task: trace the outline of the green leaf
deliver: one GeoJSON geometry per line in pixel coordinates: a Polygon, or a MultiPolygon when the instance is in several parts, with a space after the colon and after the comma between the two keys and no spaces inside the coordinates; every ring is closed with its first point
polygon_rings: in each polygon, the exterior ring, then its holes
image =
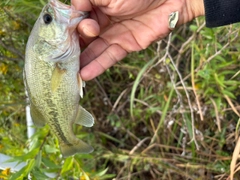
{"type": "Polygon", "coordinates": [[[50,178],[47,176],[37,168],[34,168],[32,171],[33,177],[36,177],[37,179],[38,180],[45,180],[50,178]]]}
{"type": "Polygon", "coordinates": [[[21,180],[28,175],[28,173],[32,170],[35,165],[35,161],[36,163],[35,159],[30,159],[28,162],[27,166],[24,167],[19,171],[11,176],[9,180],[21,180]]]}
{"type": "Polygon", "coordinates": [[[39,168],[41,164],[42,160],[42,152],[41,151],[37,154],[36,159],[36,167],[38,167],[39,168]]]}
{"type": "Polygon", "coordinates": [[[61,172],[61,174],[63,174],[72,169],[73,167],[73,157],[70,157],[66,158],[66,159],[63,165],[61,172]]]}
{"type": "Polygon", "coordinates": [[[219,77],[215,72],[214,76],[216,81],[221,87],[225,88],[226,86],[224,84],[224,77],[219,76],[221,77],[219,77]]]}
{"type": "Polygon", "coordinates": [[[234,94],[231,92],[226,90],[222,90],[222,93],[226,95],[230,98],[235,99],[236,98],[234,94]]]}
{"type": "Polygon", "coordinates": [[[47,154],[48,153],[55,153],[59,152],[59,149],[53,146],[47,145],[45,145],[44,148],[47,154]]]}
{"type": "Polygon", "coordinates": [[[189,27],[191,31],[196,32],[198,28],[198,26],[194,25],[190,25],[190,27],[189,27]]]}
{"type": "Polygon", "coordinates": [[[46,158],[42,158],[42,161],[45,166],[50,169],[58,169],[62,166],[56,165],[56,163],[55,163],[50,160],[46,158]]]}
{"type": "Polygon", "coordinates": [[[137,78],[136,79],[132,88],[132,90],[130,98],[130,113],[133,118],[133,107],[135,96],[136,91],[139,84],[143,75],[150,66],[156,61],[158,57],[154,57],[156,58],[151,59],[141,70],[138,74],[137,78]]]}
{"type": "Polygon", "coordinates": [[[106,138],[111,140],[120,144],[122,144],[122,142],[118,139],[111,136],[107,134],[102,132],[98,132],[98,134],[106,138]]]}
{"type": "Polygon", "coordinates": [[[240,83],[234,80],[227,80],[223,83],[227,85],[228,85],[236,86],[240,83]]]}
{"type": "Polygon", "coordinates": [[[100,177],[106,174],[108,170],[108,168],[105,169],[99,172],[94,176],[96,176],[100,177]]]}
{"type": "Polygon", "coordinates": [[[28,165],[26,167],[26,173],[28,173],[32,170],[35,165],[35,161],[36,163],[35,159],[32,159],[28,161],[28,165]]]}
{"type": "Polygon", "coordinates": [[[20,162],[24,162],[30,159],[36,158],[34,157],[38,154],[39,150],[40,149],[35,149],[31,151],[24,155],[20,156],[14,157],[7,161],[8,162],[16,162],[16,161],[20,162]]]}

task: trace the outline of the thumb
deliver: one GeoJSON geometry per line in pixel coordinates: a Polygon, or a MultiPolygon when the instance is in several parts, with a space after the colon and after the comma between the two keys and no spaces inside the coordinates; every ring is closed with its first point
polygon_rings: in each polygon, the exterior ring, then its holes
{"type": "Polygon", "coordinates": [[[112,0],[88,0],[90,1],[92,5],[96,6],[103,7],[109,6],[109,3],[110,5],[112,0]]]}
{"type": "Polygon", "coordinates": [[[112,0],[71,0],[71,4],[78,10],[85,11],[90,11],[92,10],[92,6],[105,7],[110,5],[108,4],[110,4],[112,0]]]}
{"type": "Polygon", "coordinates": [[[91,11],[92,10],[92,6],[90,1],[88,0],[71,0],[71,4],[75,7],[76,10],[85,11],[91,11]]]}

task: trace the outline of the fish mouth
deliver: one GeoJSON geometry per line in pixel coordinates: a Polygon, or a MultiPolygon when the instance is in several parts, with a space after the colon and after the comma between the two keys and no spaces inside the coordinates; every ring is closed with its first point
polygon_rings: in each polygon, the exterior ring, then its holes
{"type": "Polygon", "coordinates": [[[72,5],[68,5],[63,3],[58,0],[50,0],[49,3],[49,5],[53,7],[56,11],[68,19],[70,19],[72,25],[77,24],[83,19],[88,17],[89,13],[85,11],[82,11],[76,10],[74,6],[72,5]]]}

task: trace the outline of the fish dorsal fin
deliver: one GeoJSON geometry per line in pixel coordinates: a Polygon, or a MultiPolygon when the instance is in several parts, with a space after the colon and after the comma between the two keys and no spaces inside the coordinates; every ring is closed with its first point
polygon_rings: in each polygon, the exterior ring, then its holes
{"type": "Polygon", "coordinates": [[[39,110],[32,104],[30,104],[30,112],[32,120],[35,126],[39,127],[43,127],[45,124],[45,119],[39,110]]]}
{"type": "Polygon", "coordinates": [[[55,92],[56,90],[59,86],[61,82],[63,76],[66,71],[65,69],[61,69],[58,65],[57,63],[53,71],[51,79],[51,88],[52,92],[55,92]]]}
{"type": "Polygon", "coordinates": [[[78,72],[78,77],[77,75],[78,80],[79,92],[81,99],[83,96],[83,89],[85,86],[85,81],[83,81],[79,73],[78,72]]]}
{"type": "Polygon", "coordinates": [[[77,124],[82,125],[86,127],[92,127],[94,123],[94,119],[92,115],[90,113],[80,106],[79,105],[78,111],[75,122],[77,124]]]}

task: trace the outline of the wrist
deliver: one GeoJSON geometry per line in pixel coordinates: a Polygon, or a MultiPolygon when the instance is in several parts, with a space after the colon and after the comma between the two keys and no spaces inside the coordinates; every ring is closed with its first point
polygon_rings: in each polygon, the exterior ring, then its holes
{"type": "Polygon", "coordinates": [[[186,4],[188,12],[188,13],[192,19],[189,20],[191,20],[199,16],[203,16],[205,13],[204,4],[203,0],[186,0],[186,4]]]}
{"type": "Polygon", "coordinates": [[[191,21],[197,17],[199,16],[203,16],[205,13],[204,4],[203,0],[185,0],[185,4],[183,4],[181,15],[179,21],[179,23],[177,24],[181,25],[191,21]]]}

